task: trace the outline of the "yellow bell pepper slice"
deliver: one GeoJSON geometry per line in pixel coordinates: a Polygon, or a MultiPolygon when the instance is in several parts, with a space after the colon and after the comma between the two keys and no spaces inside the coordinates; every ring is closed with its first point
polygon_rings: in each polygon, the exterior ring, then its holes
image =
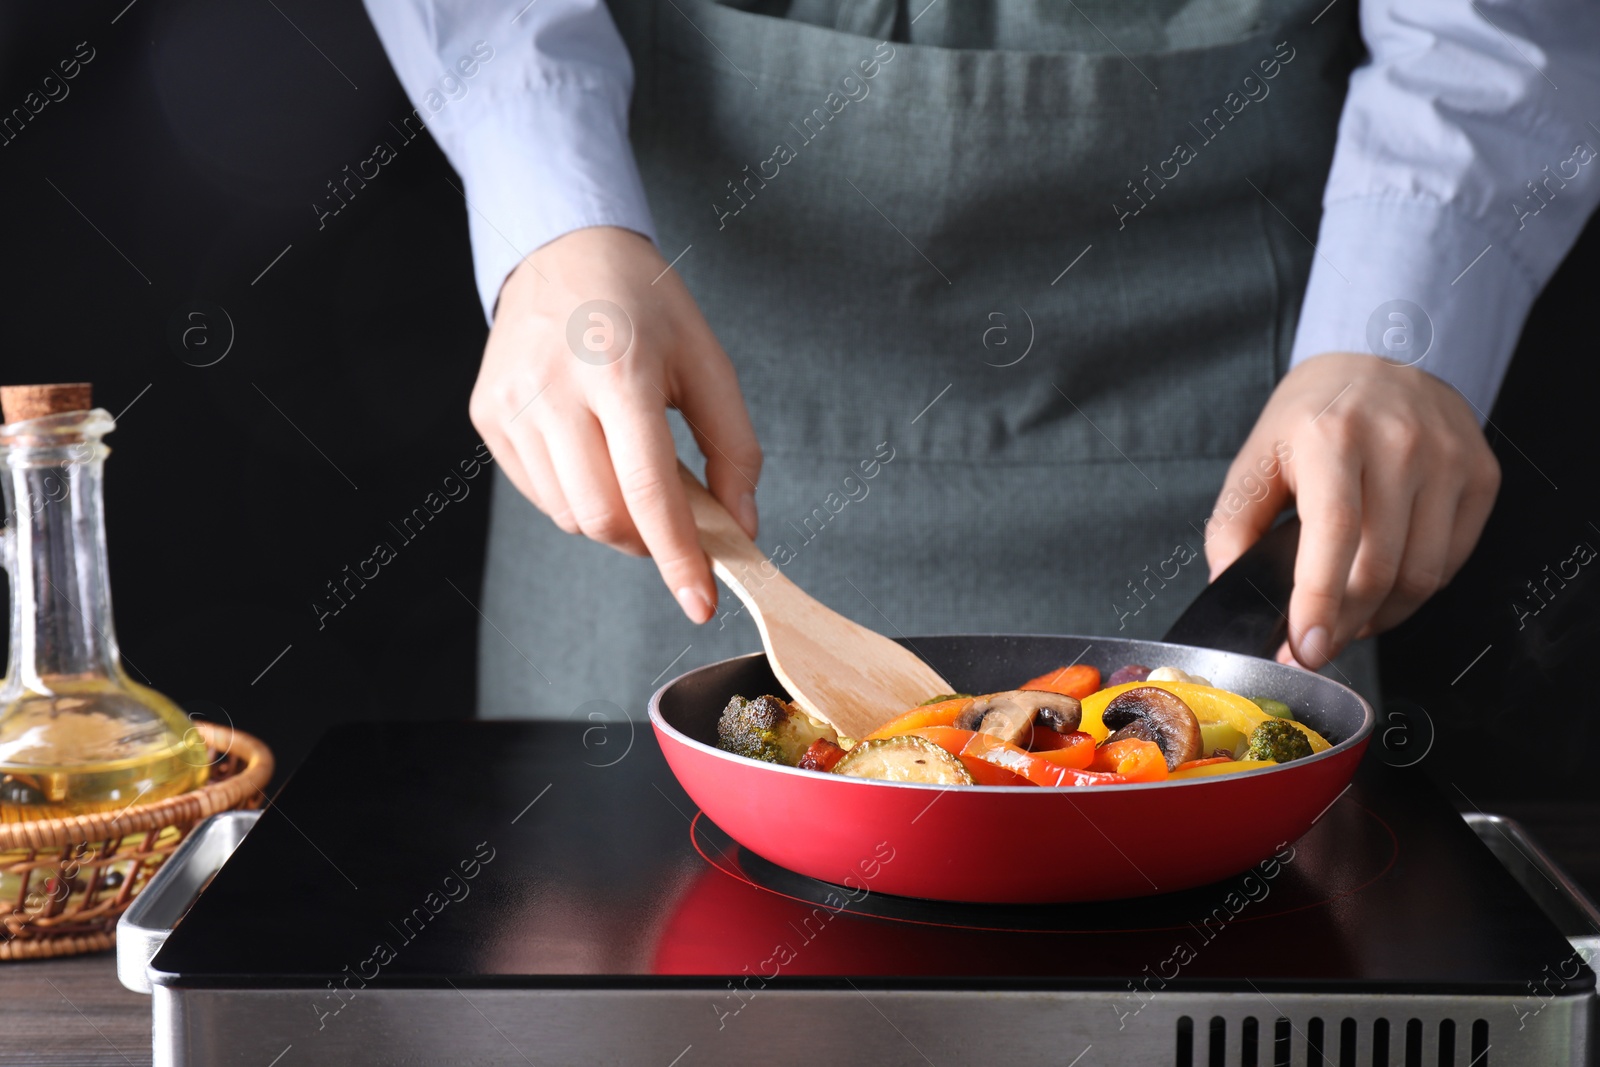
{"type": "Polygon", "coordinates": [[[1224,775],[1277,765],[1274,761],[1240,760],[1213,764],[1209,764],[1171,772],[1168,776],[1168,780],[1181,780],[1224,775]]]}
{"type": "MultiPolygon", "coordinates": [[[[1098,743],[1110,734],[1102,720],[1103,711],[1115,696],[1126,690],[1146,685],[1162,688],[1176,695],[1188,705],[1200,722],[1223,722],[1231,726],[1247,738],[1259,724],[1271,718],[1249,699],[1222,689],[1182,682],[1130,682],[1101,690],[1082,700],[1082,720],[1078,729],[1093,735],[1098,743]]],[[[1305,734],[1314,752],[1326,751],[1331,746],[1320,734],[1296,720],[1292,724],[1305,734]]]]}
{"type": "Polygon", "coordinates": [[[1225,750],[1237,756],[1242,756],[1247,746],[1247,738],[1242,732],[1226,722],[1201,721],[1201,750],[1203,758],[1219,750],[1225,750]]]}

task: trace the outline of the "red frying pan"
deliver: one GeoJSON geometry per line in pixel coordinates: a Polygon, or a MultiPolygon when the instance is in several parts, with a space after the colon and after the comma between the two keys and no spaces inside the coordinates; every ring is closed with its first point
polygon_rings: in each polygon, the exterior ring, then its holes
{"type": "Polygon", "coordinates": [[[1073,661],[1094,664],[1106,675],[1127,663],[1180,667],[1231,691],[1280,699],[1333,744],[1327,751],[1280,766],[1219,777],[1085,789],[1025,787],[950,787],[870,781],[795,769],[740,758],[716,748],[716,721],[732,695],[784,694],[760,653],[714,663],[675,678],[652,696],[649,712],[658,741],[679,782],[707,817],[740,845],[781,866],[849,889],[951,901],[999,903],[1046,903],[1133,897],[1185,889],[1241,873],[1305,833],[1348,786],[1372,733],[1375,712],[1356,692],[1328,678],[1245,653],[1269,653],[1279,644],[1299,526],[1292,520],[1279,526],[1202,593],[1161,642],[1074,636],[958,635],[913,638],[905,641],[960,691],[980,693],[1013,688],[1022,681],[1073,661]]]}

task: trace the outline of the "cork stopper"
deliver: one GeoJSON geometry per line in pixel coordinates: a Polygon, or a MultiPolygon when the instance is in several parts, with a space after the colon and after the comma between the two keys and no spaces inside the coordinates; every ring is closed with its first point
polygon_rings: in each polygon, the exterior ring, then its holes
{"type": "Polygon", "coordinates": [[[85,411],[91,409],[91,382],[0,386],[0,411],[6,424],[33,419],[66,412],[85,411]]]}

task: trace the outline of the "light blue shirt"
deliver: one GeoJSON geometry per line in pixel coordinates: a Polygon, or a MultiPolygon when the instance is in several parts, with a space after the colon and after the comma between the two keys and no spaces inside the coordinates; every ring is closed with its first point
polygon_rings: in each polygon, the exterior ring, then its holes
{"type": "MultiPolygon", "coordinates": [[[[1453,384],[1486,419],[1531,305],[1577,237],[1600,197],[1600,1],[1587,0],[1361,0],[1360,20],[1370,58],[1352,74],[1323,205],[1324,211],[1291,363],[1330,351],[1383,351],[1409,362],[1431,332],[1428,349],[1418,365],[1453,384]]],[[[478,287],[490,319],[503,281],[525,255],[569,231],[598,224],[622,227],[656,238],[627,133],[632,66],[603,0],[366,0],[367,9],[410,99],[464,182],[478,287]]]]}

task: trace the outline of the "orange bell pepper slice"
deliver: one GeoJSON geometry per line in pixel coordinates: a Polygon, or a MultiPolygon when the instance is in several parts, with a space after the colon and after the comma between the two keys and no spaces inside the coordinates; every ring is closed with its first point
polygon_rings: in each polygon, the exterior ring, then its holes
{"type": "Polygon", "coordinates": [[[1073,697],[1080,700],[1099,690],[1101,685],[1101,676],[1098,668],[1084,664],[1074,664],[1051,671],[1030,680],[1017,688],[1021,689],[1051,692],[1073,697]]]}
{"type": "Polygon", "coordinates": [[[1116,774],[1131,782],[1157,782],[1166,780],[1169,774],[1165,759],[1158,745],[1144,740],[1131,738],[1102,744],[1096,751],[1093,761],[1089,765],[1090,770],[1116,774]]]}
{"type": "Polygon", "coordinates": [[[861,740],[872,740],[914,732],[929,727],[949,727],[971,703],[973,698],[961,697],[912,708],[891,720],[861,740]]]}
{"type": "Polygon", "coordinates": [[[963,759],[974,758],[1013,773],[1036,785],[1050,787],[1063,787],[1119,784],[1129,780],[1118,774],[1077,769],[1046,759],[1043,753],[1033,753],[984,733],[935,725],[914,732],[963,759]]]}

